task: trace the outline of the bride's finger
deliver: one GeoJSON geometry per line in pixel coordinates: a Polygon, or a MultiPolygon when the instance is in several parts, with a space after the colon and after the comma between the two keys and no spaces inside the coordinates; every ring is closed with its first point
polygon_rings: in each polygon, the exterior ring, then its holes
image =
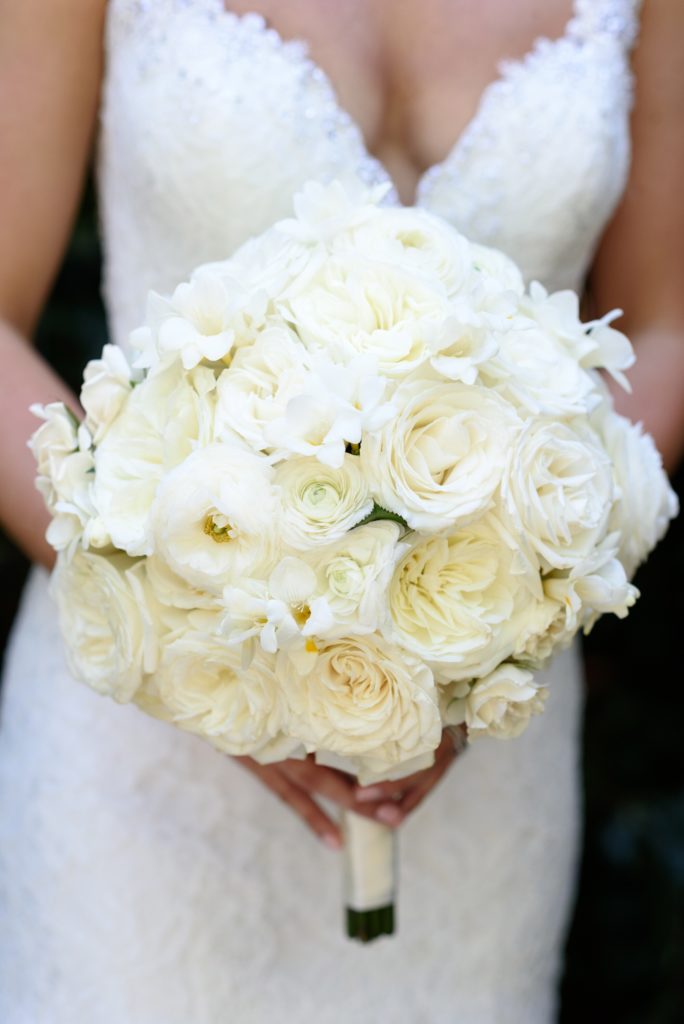
{"type": "Polygon", "coordinates": [[[336,770],[315,764],[312,760],[296,761],[292,760],[283,765],[285,773],[301,788],[338,804],[342,807],[372,819],[376,817],[377,804],[358,805],[355,795],[356,786],[352,778],[336,770]]]}
{"type": "Polygon", "coordinates": [[[260,765],[249,758],[235,758],[254,774],[276,796],[293,810],[310,830],[330,848],[339,849],[343,844],[341,831],[337,823],[329,817],[312,797],[287,776],[277,765],[260,765]]]}
{"type": "Polygon", "coordinates": [[[435,751],[435,760],[434,765],[421,771],[397,780],[377,783],[365,787],[357,786],[355,792],[355,799],[361,804],[368,802],[400,801],[408,791],[414,788],[425,776],[433,771],[437,765],[444,763],[445,767],[454,759],[454,746],[453,741],[445,732],[439,745],[435,751]]]}

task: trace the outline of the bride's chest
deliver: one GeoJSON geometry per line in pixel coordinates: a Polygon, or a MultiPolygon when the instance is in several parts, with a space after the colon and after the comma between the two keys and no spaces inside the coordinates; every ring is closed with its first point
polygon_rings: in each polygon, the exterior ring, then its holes
{"type": "MultiPolygon", "coordinates": [[[[349,113],[342,96],[302,42],[287,42],[258,16],[226,10],[223,0],[109,0],[107,65],[102,108],[100,169],[107,256],[113,273],[137,261],[156,268],[140,286],[171,287],[198,262],[223,257],[247,238],[290,212],[292,195],[307,178],[387,180],[392,173],[369,153],[372,131],[349,113]]],[[[575,17],[555,40],[541,38],[524,58],[503,65],[469,112],[440,109],[442,148],[418,180],[416,201],[445,217],[474,239],[501,247],[521,263],[526,274],[554,284],[577,284],[595,243],[623,188],[628,166],[630,97],[629,44],[635,28],[638,0],[575,0],[575,17]],[[451,148],[445,153],[443,140],[450,134],[451,148]]]]}

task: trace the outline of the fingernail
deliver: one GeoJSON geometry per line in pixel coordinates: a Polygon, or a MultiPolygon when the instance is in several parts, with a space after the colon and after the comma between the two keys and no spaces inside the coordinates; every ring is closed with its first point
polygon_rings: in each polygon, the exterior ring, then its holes
{"type": "Polygon", "coordinates": [[[322,839],[323,843],[330,849],[335,850],[339,850],[342,845],[341,839],[337,835],[330,833],[322,835],[322,839]]]}
{"type": "Polygon", "coordinates": [[[377,800],[382,797],[382,789],[378,787],[370,786],[357,789],[354,797],[360,802],[369,802],[377,800]]]}
{"type": "Polygon", "coordinates": [[[388,825],[396,825],[400,824],[402,817],[401,812],[397,806],[392,804],[384,804],[378,808],[375,817],[381,822],[388,825]]]}

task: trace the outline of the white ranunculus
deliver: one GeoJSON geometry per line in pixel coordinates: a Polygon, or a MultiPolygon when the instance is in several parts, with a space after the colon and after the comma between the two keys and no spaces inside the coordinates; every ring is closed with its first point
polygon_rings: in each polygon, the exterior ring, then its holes
{"type": "Polygon", "coordinates": [[[51,590],[56,600],[69,668],[74,676],[100,693],[122,702],[130,701],[141,684],[144,673],[155,671],[158,655],[157,631],[152,601],[145,583],[143,566],[121,554],[106,557],[79,549],[71,559],[59,558],[51,580],[51,590]]]}
{"type": "Polygon", "coordinates": [[[450,724],[467,724],[469,738],[488,736],[505,739],[517,737],[525,730],[532,715],[540,714],[544,709],[544,702],[548,693],[547,688],[538,684],[532,673],[507,662],[501,665],[489,675],[476,681],[464,696],[462,687],[447,709],[446,721],[450,724]]]}
{"type": "Polygon", "coordinates": [[[285,415],[288,402],[303,391],[306,385],[308,362],[308,354],[294,334],[284,324],[267,328],[259,336],[254,344],[238,350],[230,366],[220,374],[217,386],[218,399],[216,415],[216,432],[219,437],[226,428],[241,437],[256,451],[267,450],[272,442],[266,439],[266,430],[273,421],[285,415]]]}
{"type": "Polygon", "coordinates": [[[516,531],[539,557],[543,571],[572,568],[585,558],[604,537],[614,498],[614,488],[610,461],[597,436],[584,423],[573,424],[536,419],[528,422],[515,447],[511,449],[501,487],[502,500],[516,531]]]}
{"type": "Polygon", "coordinates": [[[152,373],[132,391],[123,408],[95,452],[94,504],[114,544],[132,555],[148,554],[152,549],[149,528],[149,514],[161,477],[185,459],[195,448],[210,443],[214,429],[214,375],[208,368],[200,367],[186,374],[179,363],[175,362],[152,373]]]}
{"type": "Polygon", "coordinates": [[[145,561],[147,583],[157,602],[162,606],[181,610],[185,613],[200,609],[218,614],[223,612],[223,606],[217,594],[193,585],[173,571],[164,560],[156,555],[149,555],[145,561]]]}
{"type": "Polygon", "coordinates": [[[365,353],[375,358],[380,373],[391,378],[401,378],[426,362],[431,354],[434,341],[451,309],[446,289],[433,277],[413,272],[406,267],[366,258],[360,252],[335,254],[324,263],[314,278],[282,304],[281,313],[290,321],[310,351],[325,351],[334,362],[347,363],[355,354],[365,353]]]}
{"type": "Polygon", "coordinates": [[[514,409],[497,395],[483,388],[460,384],[417,380],[402,385],[394,396],[400,411],[396,418],[379,431],[364,438],[360,456],[363,469],[377,504],[402,516],[413,529],[434,532],[453,527],[485,511],[490,505],[501,478],[508,451],[514,443],[520,424],[514,409]]]}
{"type": "Polygon", "coordinates": [[[516,560],[515,543],[493,514],[489,514],[449,536],[442,535],[419,539],[398,564],[390,584],[389,601],[391,620],[390,635],[400,644],[454,679],[467,679],[487,674],[513,653],[521,626],[543,598],[539,575],[532,566],[526,568],[516,560]]]}
{"type": "Polygon", "coordinates": [[[217,272],[209,266],[201,266],[195,271],[190,281],[179,284],[169,299],[153,294],[148,301],[147,325],[132,333],[131,344],[140,352],[133,365],[144,368],[178,357],[187,371],[203,361],[216,362],[221,360],[228,361],[233,349],[253,340],[257,329],[263,325],[267,309],[267,293],[247,287],[238,279],[217,272]]]}
{"type": "Polygon", "coordinates": [[[341,467],[334,468],[324,465],[315,458],[294,457],[280,464],[275,470],[275,482],[280,489],[281,510],[278,515],[280,528],[284,542],[295,549],[302,550],[329,543],[341,537],[372,511],[373,502],[357,456],[345,455],[341,467]]]}
{"type": "Polygon", "coordinates": [[[485,383],[494,388],[517,408],[524,415],[545,415],[551,417],[564,417],[587,414],[598,404],[599,399],[594,379],[590,373],[581,367],[577,360],[551,332],[538,326],[532,320],[500,334],[498,354],[487,362],[481,373],[485,383]]]}
{"type": "MultiPolygon", "coordinates": [[[[282,750],[281,737],[287,718],[282,694],[274,672],[274,660],[261,653],[255,655],[248,669],[243,666],[239,651],[220,638],[207,633],[190,630],[165,648],[161,662],[154,678],[154,684],[169,720],[184,729],[208,739],[215,746],[227,754],[256,756],[261,760],[269,760],[269,748],[278,748],[278,757],[288,756],[282,750]]],[[[289,745],[293,750],[299,743],[290,741],[289,745]]]]}
{"type": "Polygon", "coordinates": [[[665,534],[669,523],[678,513],[678,499],[670,486],[662,465],[662,460],[650,435],[645,433],[641,424],[635,424],[615,413],[606,403],[597,418],[598,428],[613,464],[618,496],[609,525],[611,530],[619,531],[620,539],[619,556],[629,577],[633,576],[638,567],[665,534]]]}
{"type": "Polygon", "coordinates": [[[132,382],[132,373],[124,352],[118,346],[109,344],[104,346],[101,358],[89,361],[84,370],[84,382],[81,388],[80,401],[86,413],[86,424],[93,438],[94,445],[98,445],[102,440],[106,431],[122,409],[131,390],[132,382]]]}
{"type": "Polygon", "coordinates": [[[196,586],[217,594],[232,580],[269,570],[276,562],[278,555],[276,498],[271,484],[272,470],[264,458],[236,446],[213,444],[196,451],[163,478],[158,488],[150,517],[154,551],[180,576],[196,586]]]}
{"type": "Polygon", "coordinates": [[[387,617],[387,592],[397,559],[407,547],[399,542],[401,529],[395,522],[377,521],[353,529],[338,541],[306,556],[316,575],[316,592],[324,598],[332,616],[332,624],[326,632],[316,629],[316,635],[328,637],[373,632],[383,625],[387,617]]]}
{"type": "Polygon", "coordinates": [[[401,775],[408,761],[412,767],[430,764],[441,737],[441,721],[436,690],[431,672],[424,664],[375,635],[342,638],[328,643],[320,651],[311,672],[301,678],[292,673],[286,660],[276,662],[276,669],[293,717],[292,732],[300,736],[308,750],[317,752],[317,759],[324,763],[330,758],[343,759],[348,768],[358,774],[362,784],[380,776],[401,775]]]}

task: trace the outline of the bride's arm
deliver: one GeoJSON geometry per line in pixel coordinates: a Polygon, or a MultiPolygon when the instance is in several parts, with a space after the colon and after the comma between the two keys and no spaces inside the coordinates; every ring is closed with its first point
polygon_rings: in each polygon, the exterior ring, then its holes
{"type": "Polygon", "coordinates": [[[628,186],[622,203],[603,240],[596,259],[591,281],[592,296],[597,314],[619,306],[626,315],[615,325],[629,335],[637,350],[638,362],[629,375],[633,390],[630,396],[615,388],[616,403],[620,411],[634,420],[641,420],[654,437],[669,471],[674,469],[684,454],[684,204],[681,193],[684,180],[684,63],[681,56],[681,41],[684,36],[684,4],[679,0],[662,0],[644,4],[641,37],[634,56],[636,91],[633,125],[633,160],[628,186]]]}
{"type": "Polygon", "coordinates": [[[27,410],[30,403],[64,400],[74,408],[78,405],[67,387],[40,357],[29,342],[65,248],[79,200],[91,148],[101,76],[104,0],[0,0],[0,521],[31,559],[50,565],[54,556],[43,536],[49,518],[34,484],[35,466],[25,443],[38,423],[27,410]]]}

